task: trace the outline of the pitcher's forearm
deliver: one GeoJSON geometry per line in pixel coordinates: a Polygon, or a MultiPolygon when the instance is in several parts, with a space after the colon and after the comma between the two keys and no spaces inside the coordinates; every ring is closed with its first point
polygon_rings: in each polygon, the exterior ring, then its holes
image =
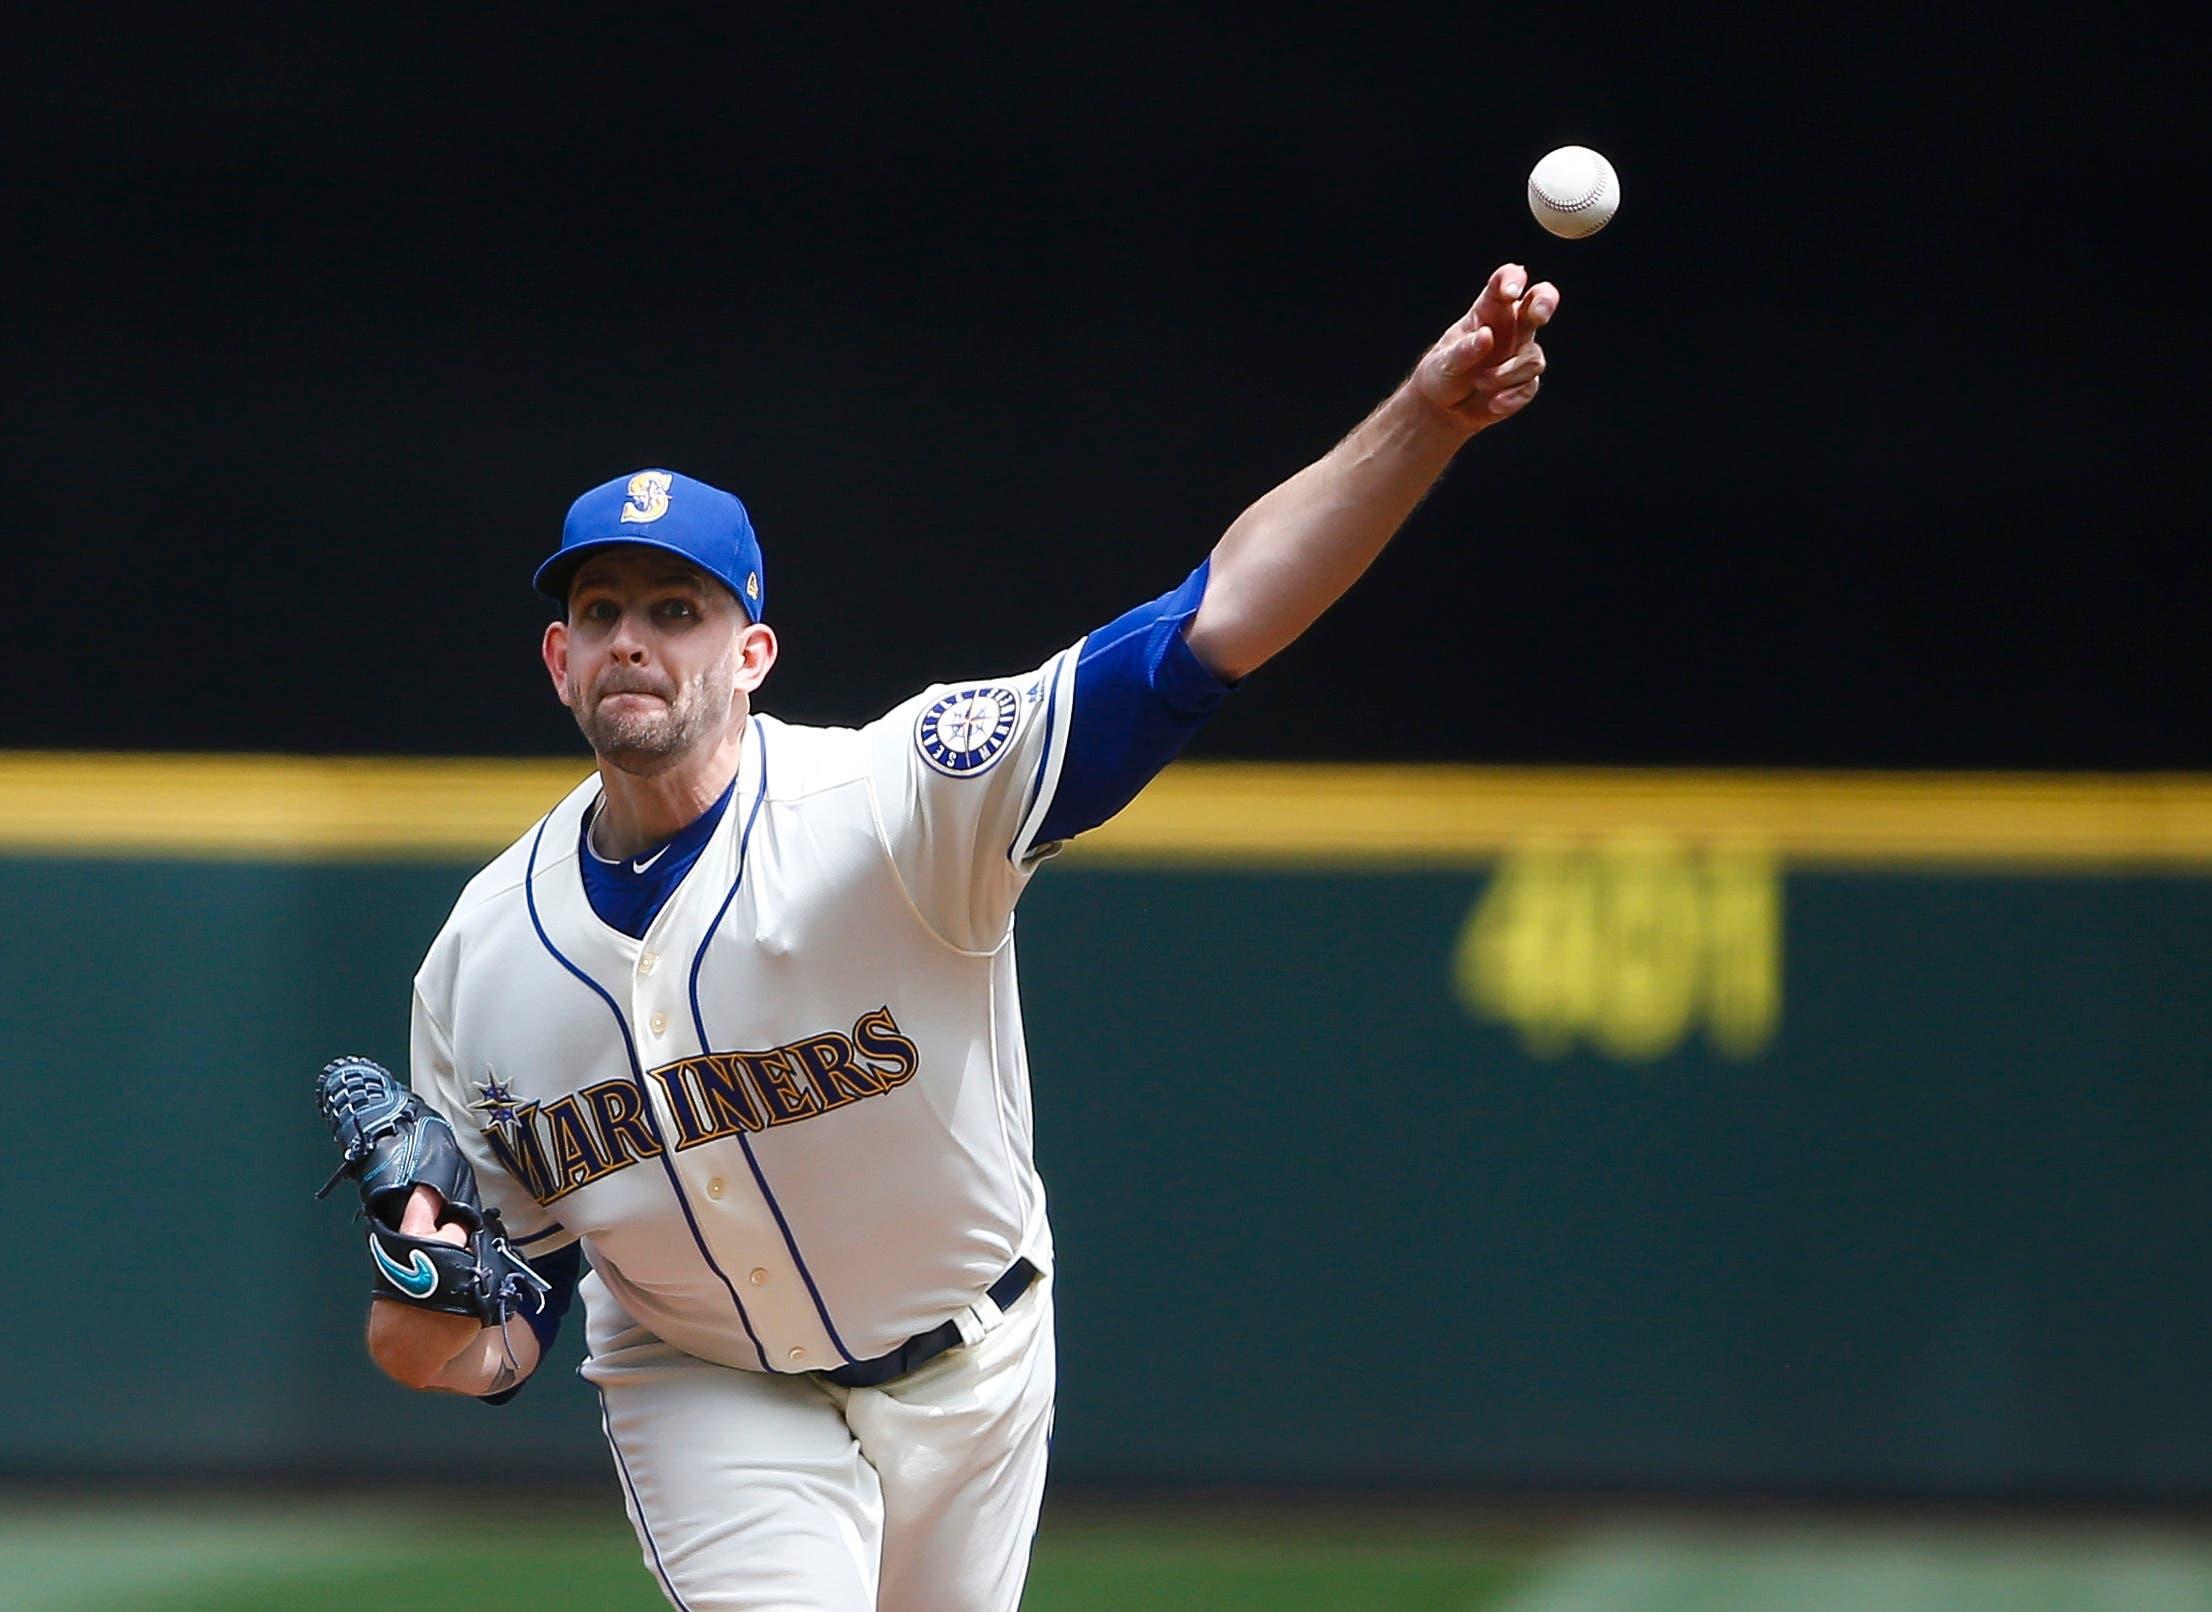
{"type": "Polygon", "coordinates": [[[1432,344],[1402,384],[1329,453],[1258,500],[1225,533],[1213,551],[1205,596],[1184,630],[1195,657],[1223,679],[1239,680],[1296,639],[1362,575],[1461,448],[1476,434],[1517,414],[1536,394],[1547,361],[1536,338],[1558,308],[1558,290],[1547,281],[1529,285],[1523,267],[1509,263],[1494,269],[1473,306],[1432,344]]]}
{"type": "Polygon", "coordinates": [[[382,1297],[371,1301],[367,1329],[367,1350],[377,1366],[394,1380],[413,1388],[427,1388],[463,1351],[473,1345],[483,1326],[471,1317],[435,1312],[382,1297]]]}
{"type": "Polygon", "coordinates": [[[431,1389],[477,1397],[502,1392],[520,1384],[533,1373],[540,1361],[540,1346],[534,1330],[519,1317],[512,1316],[501,1325],[485,1327],[426,1385],[431,1389]]]}
{"type": "Polygon", "coordinates": [[[1330,452],[1261,497],[1235,521],[1215,546],[1205,597],[1185,631],[1192,650],[1217,676],[1239,680],[1296,639],[1365,572],[1471,434],[1401,386],[1330,452]]]}

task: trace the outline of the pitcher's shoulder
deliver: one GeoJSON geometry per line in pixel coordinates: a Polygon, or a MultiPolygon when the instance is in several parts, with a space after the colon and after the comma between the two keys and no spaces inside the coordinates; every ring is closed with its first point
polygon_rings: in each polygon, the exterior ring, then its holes
{"type": "Polygon", "coordinates": [[[869,764],[868,731],[862,728],[806,725],[788,722],[755,711],[751,739],[761,746],[762,772],[770,802],[793,803],[865,780],[869,764]]]}

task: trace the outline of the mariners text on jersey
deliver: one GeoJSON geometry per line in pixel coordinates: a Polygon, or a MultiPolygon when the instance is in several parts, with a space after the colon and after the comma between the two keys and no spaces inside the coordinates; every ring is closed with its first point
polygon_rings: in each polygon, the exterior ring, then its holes
{"type": "MultiPolygon", "coordinates": [[[[886,1005],[856,1018],[849,1032],[829,1031],[759,1051],[711,1052],[647,1070],[645,1078],[674,1120],[673,1146],[678,1150],[806,1119],[894,1089],[917,1073],[919,1054],[886,1005]]],[[[663,1151],[634,1082],[619,1077],[544,1104],[483,1100],[471,1107],[496,1110],[481,1129],[498,1162],[543,1206],[580,1187],[663,1151]]]]}

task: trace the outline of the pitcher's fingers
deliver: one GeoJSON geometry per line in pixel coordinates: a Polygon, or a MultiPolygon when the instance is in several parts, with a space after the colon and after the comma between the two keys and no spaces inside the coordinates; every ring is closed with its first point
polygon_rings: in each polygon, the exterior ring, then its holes
{"type": "Polygon", "coordinates": [[[1526,271],[1519,264],[1507,263],[1499,266],[1489,277],[1474,303],[1461,322],[1470,328],[1484,324],[1499,329],[1510,329],[1516,301],[1524,294],[1526,271]]]}
{"type": "Polygon", "coordinates": [[[425,1184],[418,1183],[414,1187],[403,1210],[399,1230],[406,1235],[428,1238],[438,1234],[438,1215],[443,1206],[444,1199],[435,1189],[425,1184]]]}
{"type": "Polygon", "coordinates": [[[1556,291],[1545,297],[1538,297],[1536,288],[1531,288],[1514,304],[1506,330],[1509,336],[1499,349],[1501,355],[1509,356],[1530,347],[1538,333],[1556,310],[1556,291]]]}
{"type": "Polygon", "coordinates": [[[1519,327],[1524,333],[1540,329],[1556,315],[1560,300],[1560,294],[1556,286],[1547,281],[1530,286],[1516,307],[1516,314],[1519,327]]]}
{"type": "Polygon", "coordinates": [[[1492,415],[1501,416],[1517,412],[1536,396],[1541,384],[1541,376],[1532,376],[1521,385],[1490,396],[1487,401],[1487,408],[1492,415]]]}
{"type": "Polygon", "coordinates": [[[1458,377],[1479,369],[1487,361],[1494,344],[1494,332],[1486,325],[1447,344],[1438,362],[1439,369],[1444,375],[1458,377]]]}
{"type": "Polygon", "coordinates": [[[1475,381],[1476,390],[1497,393],[1512,389],[1542,374],[1547,362],[1541,347],[1533,345],[1484,371],[1475,381]]]}

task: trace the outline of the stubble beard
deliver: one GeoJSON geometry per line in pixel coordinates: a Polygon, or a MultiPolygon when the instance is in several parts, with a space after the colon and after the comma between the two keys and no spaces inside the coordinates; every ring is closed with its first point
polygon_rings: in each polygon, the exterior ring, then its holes
{"type": "Polygon", "coordinates": [[[734,710],[734,652],[658,708],[627,707],[612,713],[603,708],[610,694],[603,691],[573,713],[579,729],[598,757],[623,771],[642,776],[658,775],[680,764],[685,758],[719,740],[734,710]]]}

